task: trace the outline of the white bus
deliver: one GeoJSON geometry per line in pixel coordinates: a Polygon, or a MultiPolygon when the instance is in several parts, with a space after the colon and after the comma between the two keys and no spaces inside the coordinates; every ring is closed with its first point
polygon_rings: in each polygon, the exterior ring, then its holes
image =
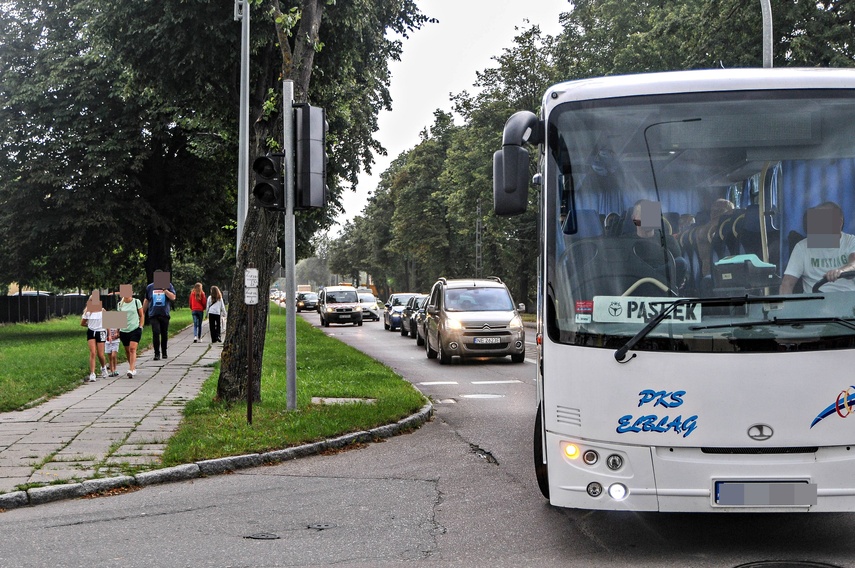
{"type": "Polygon", "coordinates": [[[556,85],[546,91],[539,116],[527,111],[514,114],[505,125],[502,149],[494,155],[494,211],[500,216],[525,212],[530,182],[539,185],[538,402],[534,433],[535,470],[540,489],[553,505],[572,508],[647,511],[742,512],[855,511],[855,415],[855,344],[855,204],[855,70],[803,69],[744,69],[661,73],[579,80],[556,85]],[[526,143],[536,147],[538,167],[533,178],[526,143]]]}

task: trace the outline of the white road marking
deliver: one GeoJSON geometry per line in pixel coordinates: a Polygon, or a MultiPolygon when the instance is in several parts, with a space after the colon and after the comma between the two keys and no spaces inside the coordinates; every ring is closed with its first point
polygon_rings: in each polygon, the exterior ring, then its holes
{"type": "Polygon", "coordinates": [[[490,381],[472,381],[471,384],[476,385],[484,385],[505,384],[509,384],[520,383],[523,381],[517,380],[494,380],[490,381]]]}
{"type": "Polygon", "coordinates": [[[459,395],[463,398],[480,399],[489,399],[504,398],[504,395],[494,394],[467,394],[463,395],[459,395]]]}
{"type": "Polygon", "coordinates": [[[417,384],[422,385],[429,386],[434,385],[456,385],[459,383],[455,381],[433,381],[431,382],[421,382],[417,384]]]}

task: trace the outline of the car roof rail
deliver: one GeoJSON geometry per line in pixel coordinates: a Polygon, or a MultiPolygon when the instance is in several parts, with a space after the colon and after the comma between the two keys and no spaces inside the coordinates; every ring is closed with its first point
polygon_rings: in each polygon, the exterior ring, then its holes
{"type": "Polygon", "coordinates": [[[439,277],[438,280],[439,281],[443,283],[443,284],[447,284],[447,280],[446,277],[439,277]]]}
{"type": "Polygon", "coordinates": [[[489,276],[485,279],[492,280],[499,283],[503,283],[501,279],[499,277],[495,276],[489,276]]]}

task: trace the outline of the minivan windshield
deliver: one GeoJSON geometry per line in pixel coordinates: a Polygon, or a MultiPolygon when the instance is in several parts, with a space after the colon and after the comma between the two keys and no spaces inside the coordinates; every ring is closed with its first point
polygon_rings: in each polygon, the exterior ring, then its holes
{"type": "Polygon", "coordinates": [[[470,288],[450,288],[445,291],[445,310],[450,311],[509,311],[514,309],[512,301],[507,289],[499,287],[474,287],[470,288]]]}

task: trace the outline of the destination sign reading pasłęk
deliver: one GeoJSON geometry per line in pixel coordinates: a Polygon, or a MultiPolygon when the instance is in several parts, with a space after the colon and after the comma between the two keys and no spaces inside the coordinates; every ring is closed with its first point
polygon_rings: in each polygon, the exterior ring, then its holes
{"type": "MultiPolygon", "coordinates": [[[[660,297],[599,296],[595,296],[593,303],[593,321],[604,323],[646,323],[664,310],[668,309],[675,299],[664,299],[660,297]]],[[[701,321],[701,306],[697,304],[687,304],[678,306],[664,319],[662,323],[696,323],[701,321]]]]}

